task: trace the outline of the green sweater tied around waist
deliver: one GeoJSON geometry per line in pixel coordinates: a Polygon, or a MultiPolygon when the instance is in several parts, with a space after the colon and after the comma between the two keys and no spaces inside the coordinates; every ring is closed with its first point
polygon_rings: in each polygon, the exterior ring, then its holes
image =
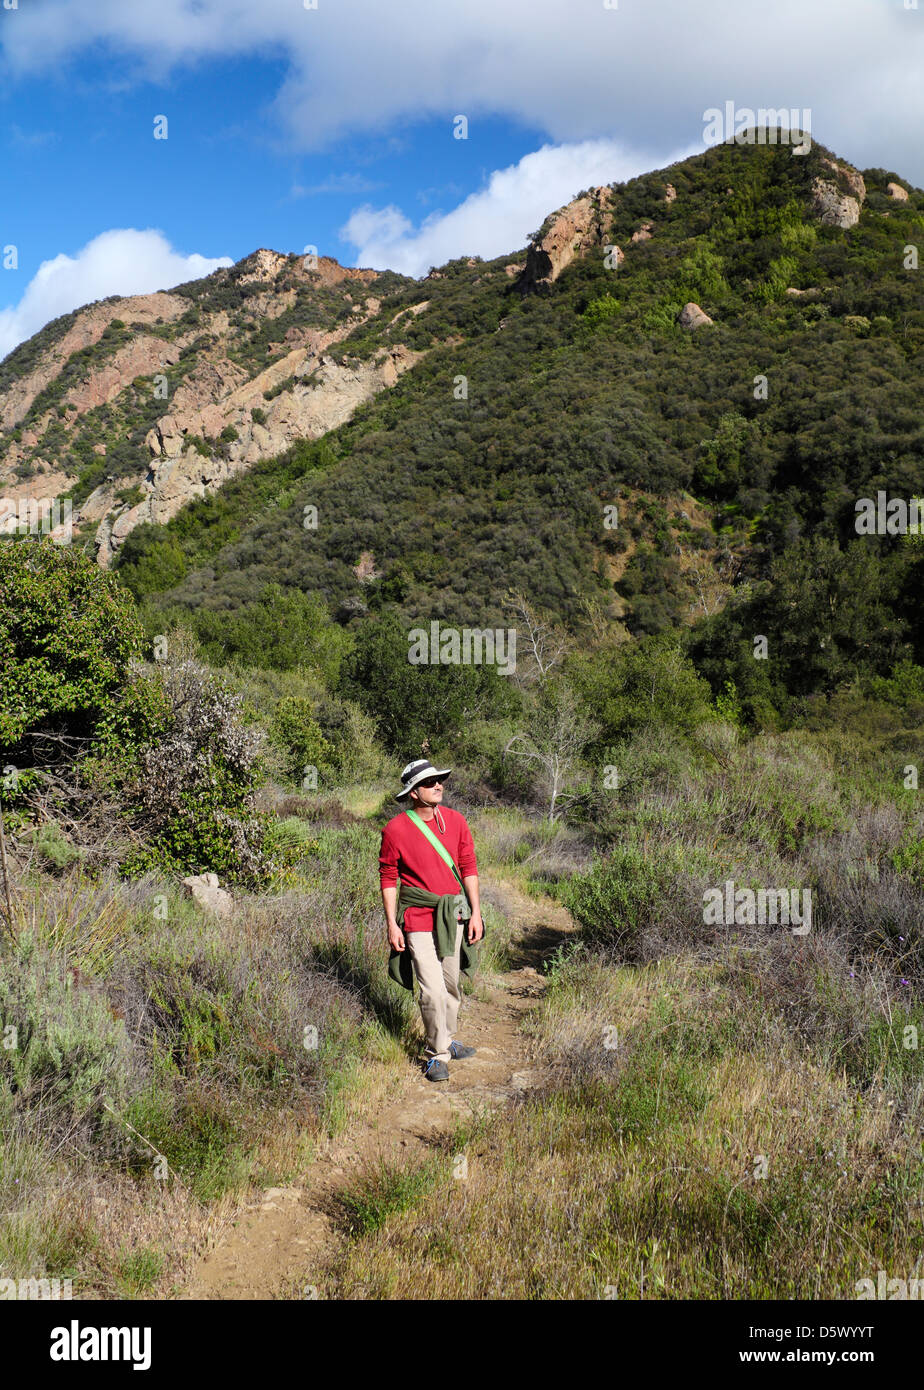
{"type": "MultiPolygon", "coordinates": [[[[477,966],[479,942],[467,942],[464,926],[471,916],[467,895],[463,892],[438,895],[401,881],[399,888],[396,912],[397,926],[403,931],[405,910],[408,906],[434,909],[434,933],[437,955],[440,960],[454,953],[459,911],[464,922],[460,953],[460,972],[472,979],[477,966]]],[[[413,963],[406,944],[402,953],[391,948],[387,974],[396,983],[413,991],[414,979],[413,963]]]]}

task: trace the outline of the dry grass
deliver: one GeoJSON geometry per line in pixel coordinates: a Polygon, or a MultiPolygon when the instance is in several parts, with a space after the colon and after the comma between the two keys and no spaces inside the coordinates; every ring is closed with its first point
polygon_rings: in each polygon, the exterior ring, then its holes
{"type": "Polygon", "coordinates": [[[392,1174],[397,1200],[390,1211],[382,1178],[376,1219],[351,1245],[341,1274],[329,1282],[328,1296],[377,1298],[576,1299],[601,1298],[853,1298],[855,1281],[884,1268],[903,1275],[922,1257],[921,1124],[924,1114],[920,1087],[899,1095],[882,1078],[860,1095],[842,1073],[814,1062],[790,1035],[784,1021],[756,1008],[713,968],[677,963],[616,972],[577,961],[564,966],[537,1028],[557,1083],[544,1095],[517,1104],[468,1146],[468,1180],[454,1180],[448,1156],[420,1177],[416,1196],[408,1174],[392,1174]],[[618,1047],[606,1048],[606,1028],[617,1029],[618,1047]]]}

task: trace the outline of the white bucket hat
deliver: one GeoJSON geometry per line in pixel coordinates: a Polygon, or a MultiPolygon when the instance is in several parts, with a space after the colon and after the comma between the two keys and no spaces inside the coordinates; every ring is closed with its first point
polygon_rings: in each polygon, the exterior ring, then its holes
{"type": "Polygon", "coordinates": [[[416,785],[430,777],[442,777],[450,775],[451,769],[437,769],[426,759],[419,759],[411,762],[403,770],[401,776],[402,788],[396,795],[395,799],[404,799],[416,785]]]}

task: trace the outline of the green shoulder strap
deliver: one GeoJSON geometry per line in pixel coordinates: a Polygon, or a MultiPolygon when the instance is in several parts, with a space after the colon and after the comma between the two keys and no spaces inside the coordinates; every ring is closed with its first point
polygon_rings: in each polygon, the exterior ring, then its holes
{"type": "Polygon", "coordinates": [[[451,869],[459,884],[464,889],[463,881],[449,852],[443,844],[433,833],[413,809],[408,809],[406,813],[451,869]]]}

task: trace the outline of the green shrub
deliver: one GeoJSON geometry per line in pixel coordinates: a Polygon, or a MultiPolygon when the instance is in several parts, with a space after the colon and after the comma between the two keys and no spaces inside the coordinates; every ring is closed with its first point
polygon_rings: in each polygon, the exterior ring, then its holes
{"type": "Polygon", "coordinates": [[[576,654],[568,663],[569,673],[586,709],[601,730],[591,750],[598,754],[647,725],[656,725],[687,735],[716,717],[709,686],[682,651],[678,637],[670,633],[649,636],[630,644],[606,646],[594,651],[576,654]]]}
{"type": "Polygon", "coordinates": [[[589,873],[572,878],[563,889],[563,900],[589,942],[615,950],[620,958],[631,961],[638,958],[642,933],[648,926],[656,926],[669,910],[675,873],[667,863],[656,858],[649,858],[635,847],[616,847],[607,858],[597,860],[589,873]]]}
{"type": "Polygon", "coordinates": [[[366,620],[356,637],[356,644],[344,664],[340,691],[356,702],[375,720],[379,734],[390,751],[415,750],[425,738],[446,743],[463,736],[471,720],[501,717],[516,707],[516,698],[508,679],[498,674],[496,666],[416,664],[409,663],[409,628],[403,625],[393,609],[366,620]]]}
{"type": "Polygon", "coordinates": [[[56,822],[48,821],[33,831],[29,839],[39,858],[39,862],[45,866],[60,870],[81,858],[81,851],[71,845],[56,822]]]}
{"type": "Polygon", "coordinates": [[[321,769],[329,767],[332,750],[323,735],[314,716],[311,703],[307,698],[287,697],[279,701],[274,712],[270,728],[271,737],[286,755],[286,770],[292,781],[300,781],[308,767],[314,766],[320,777],[321,769]]]}
{"type": "Polygon", "coordinates": [[[622,308],[621,302],[608,294],[592,301],[581,316],[582,323],[588,328],[593,331],[620,315],[622,308]]]}
{"type": "Polygon", "coordinates": [[[91,737],[103,716],[111,712],[125,684],[132,660],[140,657],[143,633],[131,597],[115,578],[102,571],[90,557],[73,546],[58,546],[44,539],[36,543],[30,540],[0,545],[0,749],[13,750],[27,734],[44,725],[77,736],[91,737]]]}
{"type": "Polygon", "coordinates": [[[14,1039],[14,1045],[0,1047],[0,1075],[15,1093],[17,1107],[43,1114],[45,1131],[79,1122],[94,1131],[109,1124],[108,1104],[117,1111],[128,1090],[131,1067],[130,1044],[123,1021],[114,1018],[107,999],[92,983],[68,967],[66,957],[54,956],[37,947],[30,932],[22,933],[15,948],[0,959],[0,1020],[6,1039],[14,1039]]]}

